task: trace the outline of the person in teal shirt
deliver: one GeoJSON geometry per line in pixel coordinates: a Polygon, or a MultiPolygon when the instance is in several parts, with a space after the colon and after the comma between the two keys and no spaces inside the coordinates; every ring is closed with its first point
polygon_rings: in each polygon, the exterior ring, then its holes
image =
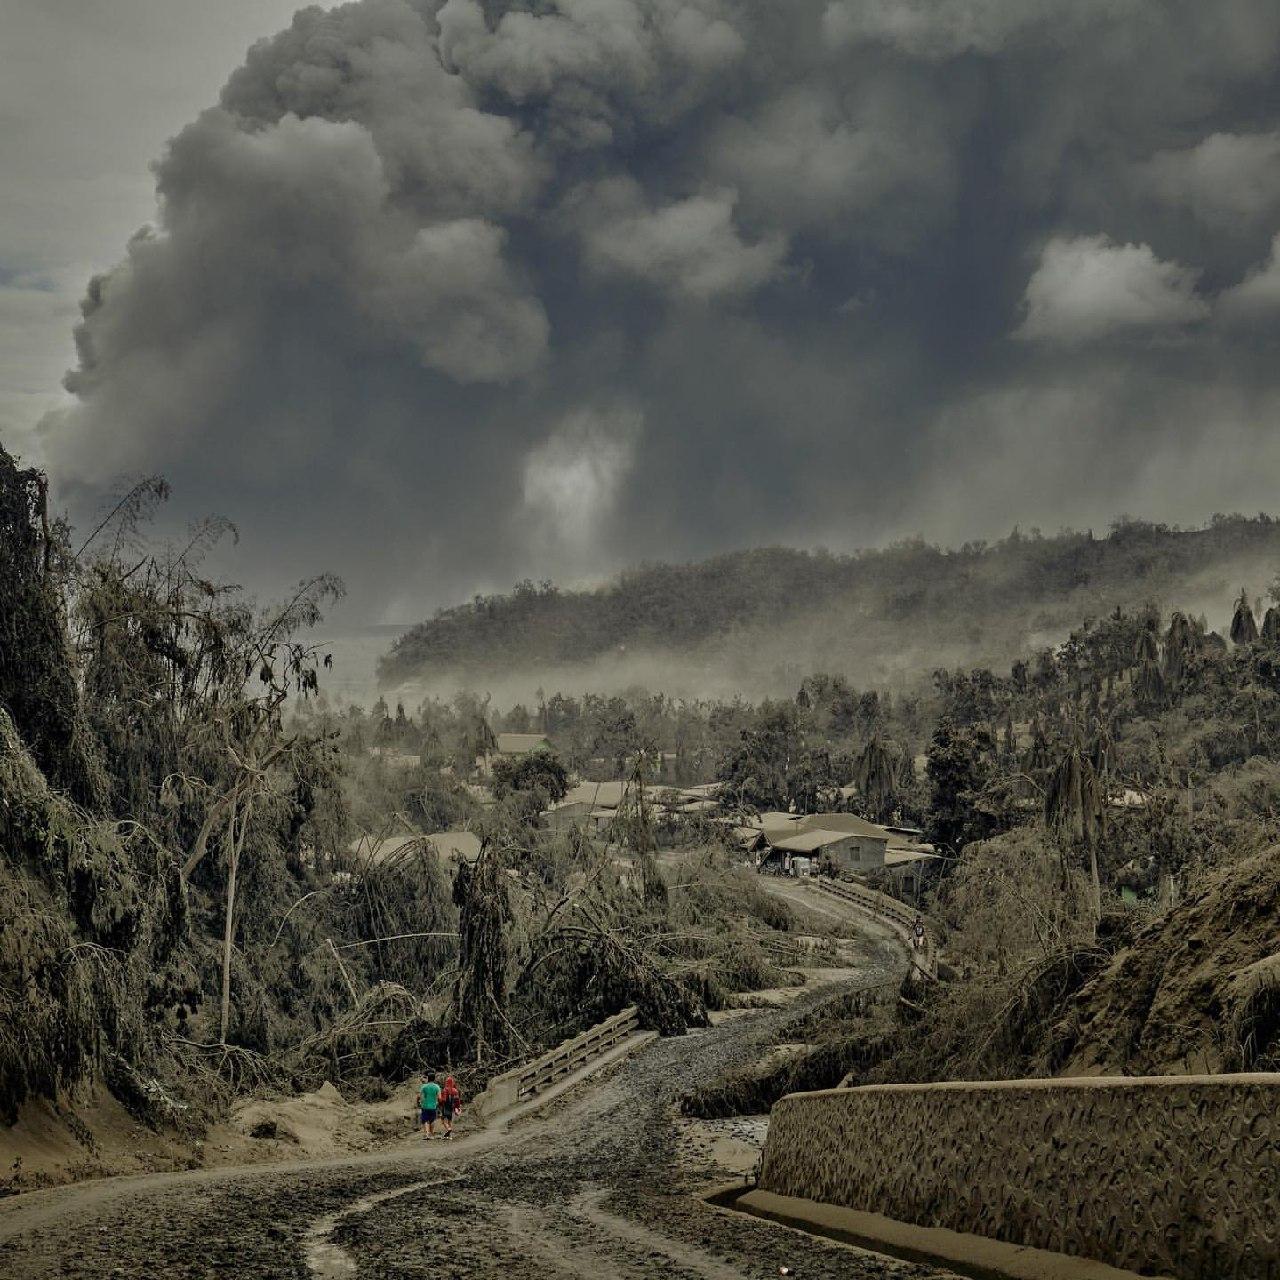
{"type": "Polygon", "coordinates": [[[443,1088],[436,1081],[434,1073],[429,1073],[420,1088],[420,1121],[425,1138],[434,1136],[434,1125],[438,1113],[439,1099],[443,1088]]]}

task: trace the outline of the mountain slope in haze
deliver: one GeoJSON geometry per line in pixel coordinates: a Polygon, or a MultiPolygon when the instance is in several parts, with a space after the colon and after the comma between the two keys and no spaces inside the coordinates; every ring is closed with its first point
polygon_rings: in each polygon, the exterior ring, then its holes
{"type": "Polygon", "coordinates": [[[1256,594],[1266,588],[1280,569],[1280,520],[1260,517],[1216,516],[1207,527],[1186,530],[1128,519],[1115,522],[1109,533],[1013,534],[1000,541],[945,549],[916,540],[850,555],[771,548],[734,553],[691,564],[641,566],[594,590],[570,591],[524,582],[511,591],[440,611],[402,636],[378,664],[381,684],[435,692],[477,682],[525,698],[533,687],[615,687],[637,682],[681,696],[792,693],[800,677],[815,670],[838,672],[860,685],[907,686],[939,666],[1007,663],[1028,650],[1055,643],[1084,617],[1149,600],[1207,614],[1210,627],[1223,627],[1233,596],[1243,587],[1256,594]]]}

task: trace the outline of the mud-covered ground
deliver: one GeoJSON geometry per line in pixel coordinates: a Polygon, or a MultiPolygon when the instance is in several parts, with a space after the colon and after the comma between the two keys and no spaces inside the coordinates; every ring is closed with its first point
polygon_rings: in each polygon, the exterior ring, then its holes
{"type": "MultiPolygon", "coordinates": [[[[505,1134],[492,1129],[450,1143],[418,1141],[384,1154],[329,1162],[114,1179],[25,1195],[0,1203],[0,1275],[18,1280],[91,1277],[339,1277],[513,1280],[549,1276],[710,1278],[778,1276],[783,1268],[813,1280],[893,1276],[926,1277],[946,1274],[872,1255],[708,1206],[698,1195],[729,1178],[713,1144],[676,1118],[672,1100],[685,1089],[710,1082],[726,1070],[761,1058],[787,1021],[839,990],[831,987],[802,995],[791,1007],[737,1014],[706,1030],[657,1042],[505,1134]]],[[[871,948],[859,983],[876,980],[890,960],[871,948]]]]}

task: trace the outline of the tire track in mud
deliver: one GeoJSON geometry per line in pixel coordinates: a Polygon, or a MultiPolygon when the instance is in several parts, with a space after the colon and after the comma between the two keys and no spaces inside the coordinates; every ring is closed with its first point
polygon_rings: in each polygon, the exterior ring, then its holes
{"type": "Polygon", "coordinates": [[[363,1197],[344,1208],[334,1211],[315,1220],[304,1234],[301,1244],[305,1264],[314,1280],[346,1280],[357,1275],[356,1261],[330,1238],[343,1220],[369,1211],[376,1206],[390,1200],[433,1189],[459,1180],[463,1175],[454,1174],[442,1178],[422,1181],[363,1197]]]}
{"type": "Polygon", "coordinates": [[[725,1263],[700,1252],[690,1250],[686,1245],[603,1209],[601,1205],[608,1191],[592,1189],[578,1196],[570,1206],[570,1214],[628,1247],[647,1250],[650,1257],[662,1255],[669,1259],[677,1274],[688,1274],[701,1280],[739,1280],[741,1272],[725,1263]]]}
{"type": "Polygon", "coordinates": [[[870,1280],[874,1277],[940,1277],[947,1273],[890,1259],[710,1207],[697,1197],[726,1176],[710,1168],[693,1168],[678,1149],[671,1105],[677,1093],[758,1056],[784,1023],[839,995],[845,986],[835,985],[802,996],[787,1008],[732,1017],[712,1029],[660,1041],[616,1068],[606,1080],[563,1102],[527,1127],[513,1129],[509,1146],[468,1161],[464,1179],[419,1211],[440,1223],[438,1232],[424,1230],[421,1220],[381,1205],[345,1226],[340,1235],[365,1280],[545,1280],[549,1277],[621,1277],[664,1275],[672,1280],[727,1280],[778,1275],[783,1267],[808,1280],[870,1280]]]}

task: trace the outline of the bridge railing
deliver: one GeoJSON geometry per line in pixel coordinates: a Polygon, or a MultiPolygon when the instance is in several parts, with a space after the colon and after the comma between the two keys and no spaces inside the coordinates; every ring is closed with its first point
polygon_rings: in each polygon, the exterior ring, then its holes
{"type": "Polygon", "coordinates": [[[556,1083],[593,1062],[640,1030],[638,1011],[632,1006],[564,1042],[530,1062],[492,1079],[482,1096],[485,1113],[494,1114],[535,1097],[556,1083]]]}
{"type": "MultiPolygon", "coordinates": [[[[872,888],[852,881],[818,878],[813,881],[822,891],[860,907],[890,926],[910,948],[912,931],[918,913],[899,900],[872,888]]],[[[913,963],[929,977],[937,977],[938,959],[936,945],[927,931],[922,956],[912,950],[913,963]]]]}

